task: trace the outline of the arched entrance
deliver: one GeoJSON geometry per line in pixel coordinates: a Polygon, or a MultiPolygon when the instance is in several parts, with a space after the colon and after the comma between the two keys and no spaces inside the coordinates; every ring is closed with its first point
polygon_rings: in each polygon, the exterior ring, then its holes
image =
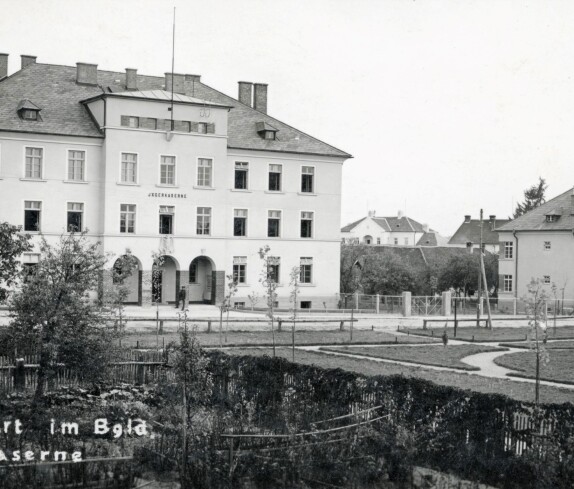
{"type": "Polygon", "coordinates": [[[123,304],[141,304],[142,266],[140,260],[132,255],[123,255],[114,261],[113,270],[113,277],[112,279],[114,286],[122,286],[126,295],[123,300],[123,304]]]}
{"type": "Polygon", "coordinates": [[[373,243],[373,239],[372,236],[368,235],[367,235],[363,237],[363,242],[364,244],[369,245],[373,243]]]}
{"type": "Polygon", "coordinates": [[[152,268],[152,301],[161,303],[176,302],[177,287],[179,279],[179,264],[174,258],[168,255],[164,255],[160,258],[160,262],[159,266],[154,264],[152,268]]]}
{"type": "Polygon", "coordinates": [[[189,268],[189,276],[188,299],[190,303],[211,303],[212,293],[212,271],[215,269],[213,261],[209,258],[205,256],[200,256],[191,261],[189,268]]]}

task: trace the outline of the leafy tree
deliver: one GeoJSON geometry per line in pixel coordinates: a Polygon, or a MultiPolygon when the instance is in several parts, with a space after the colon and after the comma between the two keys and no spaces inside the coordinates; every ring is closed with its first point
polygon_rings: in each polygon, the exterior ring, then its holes
{"type": "Polygon", "coordinates": [[[361,272],[357,265],[360,259],[365,256],[372,254],[372,248],[366,245],[341,245],[340,264],[340,292],[343,293],[350,294],[355,292],[359,289],[361,272]]]}
{"type": "Polygon", "coordinates": [[[394,255],[382,255],[372,254],[363,258],[362,263],[362,272],[360,278],[360,283],[364,293],[369,294],[396,295],[406,291],[411,291],[415,289],[416,284],[415,273],[410,265],[406,263],[398,257],[394,255]]]}
{"type": "Polygon", "coordinates": [[[545,193],[547,186],[545,179],[539,176],[539,181],[537,184],[533,185],[524,191],[524,200],[522,203],[518,203],[514,213],[514,219],[545,203],[545,193]]]}
{"type": "Polygon", "coordinates": [[[21,254],[29,251],[33,248],[30,242],[30,235],[26,234],[20,234],[21,227],[11,225],[5,221],[0,224],[0,303],[2,303],[7,299],[8,293],[8,289],[14,286],[20,272],[18,259],[21,254]]]}
{"type": "Polygon", "coordinates": [[[104,291],[104,300],[115,313],[117,318],[119,329],[122,330],[123,326],[123,315],[125,304],[130,292],[130,288],[126,281],[131,277],[138,266],[137,259],[132,255],[131,250],[127,249],[125,254],[119,257],[114,263],[110,271],[111,279],[111,283],[108,289],[104,291]]]}
{"type": "Polygon", "coordinates": [[[107,259],[100,251],[99,243],[88,243],[84,233],[60,236],[57,244],[51,245],[42,237],[40,247],[41,259],[37,266],[36,274],[23,284],[22,288],[14,294],[11,302],[12,312],[11,334],[16,344],[28,344],[37,345],[39,364],[37,372],[37,384],[34,400],[35,406],[44,395],[45,385],[55,378],[59,364],[63,364],[85,381],[97,382],[103,378],[111,353],[109,346],[113,338],[113,332],[105,326],[105,308],[100,302],[90,299],[89,294],[96,290],[107,259]]]}
{"type": "MultiPolygon", "coordinates": [[[[480,260],[478,254],[473,254],[466,253],[452,256],[442,267],[439,277],[439,289],[446,290],[453,288],[459,295],[468,296],[473,294],[478,284],[480,269],[480,260]]],[[[487,252],[484,257],[485,268],[487,283],[490,289],[496,292],[498,285],[498,260],[496,255],[487,252]]]]}
{"type": "Polygon", "coordinates": [[[297,301],[300,290],[300,282],[301,266],[296,266],[291,269],[290,275],[290,301],[292,305],[292,317],[293,321],[292,326],[292,361],[295,362],[295,328],[297,313],[297,301]]]}

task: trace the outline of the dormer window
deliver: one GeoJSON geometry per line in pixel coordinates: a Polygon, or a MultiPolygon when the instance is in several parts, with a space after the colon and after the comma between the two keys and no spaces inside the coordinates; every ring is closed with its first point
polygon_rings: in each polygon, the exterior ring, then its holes
{"type": "Polygon", "coordinates": [[[41,109],[29,100],[25,99],[20,102],[17,109],[18,114],[22,120],[36,121],[41,121],[40,111],[41,109]]]}
{"type": "Polygon", "coordinates": [[[278,131],[276,128],[265,122],[257,122],[256,125],[256,130],[259,135],[264,139],[269,140],[276,140],[276,134],[278,131]]]}
{"type": "Polygon", "coordinates": [[[560,216],[552,214],[548,214],[550,215],[546,215],[546,222],[550,223],[555,222],[559,219],[560,216]]]}

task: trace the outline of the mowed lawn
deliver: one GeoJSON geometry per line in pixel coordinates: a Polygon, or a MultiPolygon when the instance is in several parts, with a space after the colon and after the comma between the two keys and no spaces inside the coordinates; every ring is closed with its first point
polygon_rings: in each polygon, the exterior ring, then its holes
{"type": "MultiPolygon", "coordinates": [[[[494,325],[492,330],[482,327],[469,327],[465,326],[457,328],[457,332],[456,339],[459,340],[480,342],[485,341],[499,342],[500,341],[524,341],[529,333],[529,327],[520,327],[516,328],[504,327],[497,327],[494,325]]],[[[574,326],[563,326],[556,329],[556,335],[551,327],[548,330],[548,339],[556,338],[561,339],[574,339],[574,326]]],[[[440,338],[444,331],[444,326],[439,328],[419,329],[408,329],[410,335],[420,335],[422,336],[440,338]]],[[[450,340],[454,338],[454,327],[448,327],[447,330],[450,340]]]]}
{"type": "MultiPolygon", "coordinates": [[[[548,349],[574,349],[574,340],[562,340],[560,341],[551,341],[547,342],[546,347],[548,349]]],[[[500,346],[507,347],[515,348],[530,349],[530,345],[528,341],[524,341],[520,343],[501,343],[500,346]]]]}
{"type": "MultiPolygon", "coordinates": [[[[546,380],[574,384],[574,356],[572,351],[566,350],[558,350],[554,349],[548,351],[550,361],[548,364],[540,363],[540,379],[546,380]]],[[[530,378],[535,378],[536,355],[534,351],[525,351],[503,355],[494,359],[495,363],[501,366],[520,372],[519,376],[530,378]]]]}
{"type": "Polygon", "coordinates": [[[422,346],[393,346],[371,347],[324,347],[320,349],[323,351],[329,351],[354,354],[378,358],[397,360],[411,363],[447,367],[463,370],[479,370],[479,368],[464,363],[460,361],[462,358],[479,353],[495,351],[504,351],[504,348],[493,347],[480,345],[454,345],[445,347],[442,345],[422,346]]]}
{"type": "MultiPolygon", "coordinates": [[[[352,344],[401,344],[434,343],[440,340],[425,337],[397,335],[387,332],[363,330],[354,330],[352,344]]],[[[350,344],[350,331],[301,331],[295,333],[295,345],[303,345],[350,344]]],[[[271,331],[230,331],[226,336],[223,331],[222,340],[222,346],[272,346],[272,336],[271,331]]],[[[172,332],[157,336],[153,333],[129,333],[121,339],[122,347],[156,348],[157,344],[161,347],[172,342],[179,342],[179,336],[176,332],[172,332]]],[[[201,345],[206,347],[219,346],[220,342],[219,330],[217,329],[210,333],[201,332],[196,334],[201,345]]],[[[293,342],[291,330],[284,325],[281,332],[275,331],[275,345],[289,345],[293,342]]]]}
{"type": "MultiPolygon", "coordinates": [[[[439,385],[451,386],[465,390],[487,393],[494,393],[508,396],[516,400],[534,402],[534,383],[521,382],[508,379],[488,378],[466,372],[437,371],[423,367],[400,365],[391,363],[377,362],[366,359],[357,359],[345,356],[337,356],[319,352],[296,350],[294,362],[307,365],[315,365],[325,368],[339,368],[366,375],[401,375],[429,380],[439,385]]],[[[569,402],[574,404],[574,390],[541,385],[540,389],[541,403],[562,403],[569,402]]],[[[226,350],[226,354],[259,356],[272,354],[271,349],[255,348],[226,350]]],[[[276,355],[291,360],[292,353],[289,348],[276,348],[276,355]]]]}

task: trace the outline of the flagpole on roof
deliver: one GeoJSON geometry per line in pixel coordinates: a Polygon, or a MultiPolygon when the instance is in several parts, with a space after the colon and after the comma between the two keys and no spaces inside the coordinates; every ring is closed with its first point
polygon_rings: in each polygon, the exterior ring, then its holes
{"type": "Polygon", "coordinates": [[[170,109],[171,115],[171,127],[172,132],[174,129],[174,119],[173,115],[174,101],[174,70],[175,48],[175,22],[176,8],[174,5],[173,14],[172,39],[172,59],[171,82],[171,105],[170,109]]]}

